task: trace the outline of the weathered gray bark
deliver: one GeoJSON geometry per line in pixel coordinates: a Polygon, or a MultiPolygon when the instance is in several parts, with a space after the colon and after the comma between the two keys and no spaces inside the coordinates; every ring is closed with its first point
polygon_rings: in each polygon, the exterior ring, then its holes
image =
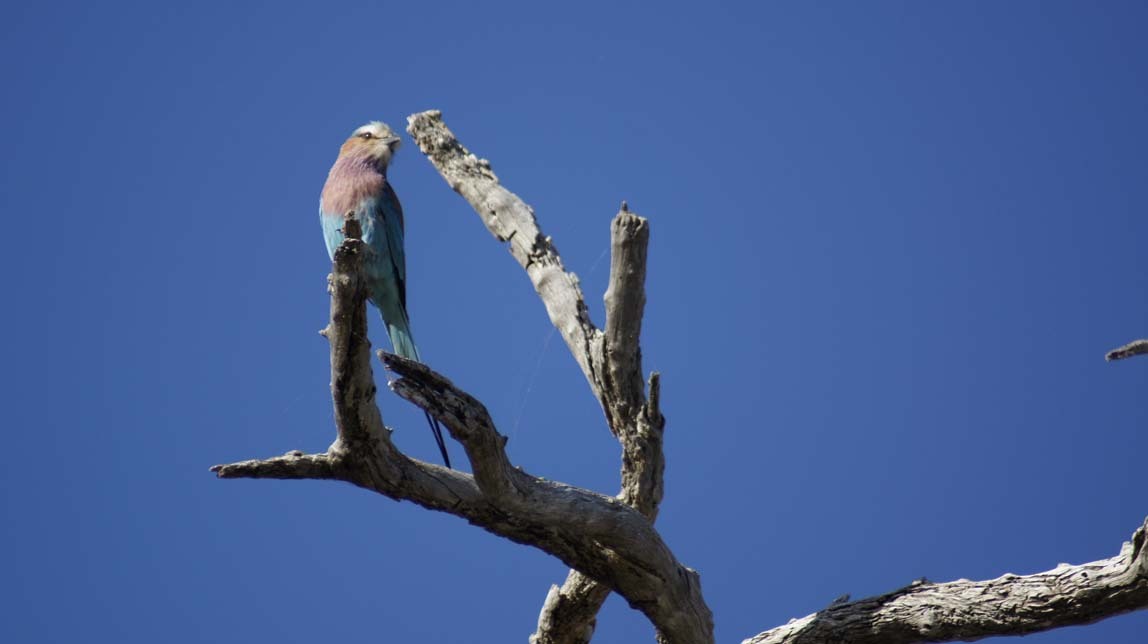
{"type": "Polygon", "coordinates": [[[1133,535],[1116,557],[1076,566],[1063,564],[1047,572],[1024,576],[1008,574],[988,581],[961,580],[944,583],[917,582],[887,594],[852,602],[836,603],[821,611],[747,639],[743,644],[827,644],[834,641],[855,644],[907,644],[921,642],[971,641],[991,636],[1027,634],[1064,626],[1087,624],[1148,606],[1148,557],[1145,546],[1148,520],[1133,535]]]}
{"type": "Polygon", "coordinates": [[[1148,339],[1137,340],[1111,351],[1106,354],[1106,360],[1111,361],[1123,359],[1138,355],[1148,354],[1148,339]]]}
{"type": "MultiPolygon", "coordinates": [[[[508,244],[509,252],[525,270],[604,411],[609,429],[622,445],[622,488],[617,497],[653,522],[663,495],[664,459],[661,440],[665,422],[659,408],[659,374],[650,374],[648,396],[643,386],[639,338],[645,302],[644,286],[649,235],[648,220],[634,215],[624,203],[611,225],[611,273],[605,297],[606,317],[604,332],[591,321],[577,278],[566,270],[551,239],[543,234],[530,207],[499,183],[488,162],[471,154],[445,125],[438,111],[430,111],[408,117],[408,132],[454,191],[466,199],[495,238],[508,244]]],[[[552,586],[544,602],[536,632],[530,639],[535,644],[572,644],[588,642],[593,633],[597,613],[610,591],[576,568],[570,571],[562,587],[552,586]]],[[[692,610],[704,610],[703,619],[710,620],[708,609],[700,605],[692,610]]]]}
{"type": "MultiPolygon", "coordinates": [[[[482,404],[425,365],[381,352],[381,361],[399,377],[390,385],[397,394],[432,413],[465,449],[474,476],[411,459],[394,447],[377,407],[367,330],[364,246],[356,220],[347,221],[347,239],[336,252],[331,279],[331,321],[323,332],[331,344],[331,389],[338,437],[324,454],[289,452],[282,456],[212,467],[220,478],[339,479],[399,500],[459,516],[493,533],[552,554],[572,568],[563,585],[550,587],[531,641],[535,644],[584,643],[592,639],[598,610],[610,592],[617,592],[653,622],[659,642],[712,643],[713,619],[703,599],[697,573],[679,564],[653,526],[663,494],[663,430],[658,373],[643,382],[639,339],[645,300],[644,285],[649,224],[623,206],[611,225],[612,258],[603,329],[593,324],[576,276],[566,270],[550,238],[543,235],[531,208],[499,184],[488,163],[469,153],[446,127],[437,111],[410,116],[408,131],[452,188],[465,198],[526,272],[603,409],[607,425],[622,445],[621,490],[616,498],[532,476],[513,466],[504,450],[505,442],[482,404]]],[[[919,582],[887,594],[854,602],[840,601],[819,612],[745,640],[760,644],[898,643],[972,640],[995,635],[1024,634],[1066,625],[1083,624],[1148,606],[1147,521],[1116,558],[1025,576],[1007,575],[990,581],[919,582]]],[[[1107,354],[1110,360],[1148,353],[1148,340],[1139,340],[1107,354]]]]}
{"type": "MultiPolygon", "coordinates": [[[[394,447],[376,404],[367,328],[364,256],[369,250],[360,239],[356,221],[347,222],[347,239],[336,251],[331,281],[331,322],[323,332],[331,344],[331,386],[338,437],[325,454],[304,455],[296,451],[280,457],[212,467],[220,478],[318,478],[343,480],[398,500],[409,500],[427,508],[454,514],[495,534],[548,552],[626,599],[651,620],[662,642],[712,642],[712,619],[703,599],[697,573],[679,564],[647,518],[621,500],[536,477],[512,466],[503,448],[506,439],[497,432],[485,406],[424,365],[389,354],[379,353],[385,364],[400,377],[390,385],[397,394],[431,412],[464,447],[475,476],[411,459],[394,447]]],[[[655,395],[640,413],[660,421],[655,395]]]]}

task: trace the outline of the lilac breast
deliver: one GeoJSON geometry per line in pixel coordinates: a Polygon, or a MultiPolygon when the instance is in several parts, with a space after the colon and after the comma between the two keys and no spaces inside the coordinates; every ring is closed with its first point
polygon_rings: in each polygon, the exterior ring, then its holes
{"type": "Polygon", "coordinates": [[[341,156],[332,167],[321,195],[321,212],[327,216],[341,216],[357,208],[365,198],[380,195],[386,182],[386,178],[368,159],[351,156],[341,156]]]}

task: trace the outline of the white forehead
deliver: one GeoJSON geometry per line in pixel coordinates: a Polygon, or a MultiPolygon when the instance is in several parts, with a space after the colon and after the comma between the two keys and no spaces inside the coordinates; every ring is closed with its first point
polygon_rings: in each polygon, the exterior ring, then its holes
{"type": "Polygon", "coordinates": [[[379,121],[373,121],[358,128],[354,131],[353,136],[358,136],[367,132],[378,138],[383,138],[395,135],[393,131],[385,124],[379,121]]]}

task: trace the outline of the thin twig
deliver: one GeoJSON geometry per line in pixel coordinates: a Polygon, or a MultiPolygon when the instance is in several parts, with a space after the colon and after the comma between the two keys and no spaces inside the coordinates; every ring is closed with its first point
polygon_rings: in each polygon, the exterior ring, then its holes
{"type": "Polygon", "coordinates": [[[1132,342],[1107,353],[1105,357],[1106,361],[1112,361],[1124,359],[1138,355],[1148,354],[1148,339],[1140,339],[1132,342]]]}

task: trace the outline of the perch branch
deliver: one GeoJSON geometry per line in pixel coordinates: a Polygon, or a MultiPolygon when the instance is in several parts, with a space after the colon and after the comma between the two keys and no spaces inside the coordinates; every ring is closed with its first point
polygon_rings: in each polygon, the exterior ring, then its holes
{"type": "Polygon", "coordinates": [[[372,250],[362,241],[359,223],[354,218],[348,218],[344,230],[346,239],[334,252],[333,271],[329,279],[329,290],[331,294],[330,323],[322,332],[331,345],[331,388],[338,438],[329,451],[340,453],[366,454],[379,451],[380,461],[390,463],[397,451],[391,443],[375,400],[376,388],[370,366],[370,344],[367,333],[367,300],[369,292],[365,263],[372,250]]]}
{"type": "Polygon", "coordinates": [[[743,644],[828,644],[835,641],[856,644],[906,644],[920,642],[970,641],[992,636],[1022,635],[1064,626],[1089,624],[1112,616],[1148,607],[1148,557],[1145,546],[1148,524],[1147,519],[1116,557],[1075,566],[1064,564],[1046,572],[1024,576],[1007,574],[993,580],[932,583],[923,580],[888,594],[852,602],[836,603],[819,612],[744,640],[743,644]]]}
{"type": "Polygon", "coordinates": [[[1137,340],[1111,351],[1106,354],[1105,359],[1108,361],[1118,360],[1144,354],[1148,354],[1148,339],[1137,340]]]}
{"type": "MultiPolygon", "coordinates": [[[[531,208],[501,185],[488,162],[471,154],[445,125],[440,112],[430,111],[408,117],[408,132],[450,186],[468,201],[497,240],[509,243],[510,252],[526,272],[603,409],[610,430],[622,444],[622,489],[618,497],[653,522],[663,495],[664,459],[661,436],[665,425],[657,400],[658,374],[651,375],[649,402],[643,388],[639,339],[645,301],[644,286],[649,235],[649,221],[630,212],[625,202],[611,224],[611,275],[605,296],[606,320],[604,333],[592,323],[576,276],[567,272],[550,238],[543,235],[531,208]]],[[[538,628],[530,640],[536,644],[568,644],[590,641],[597,613],[610,591],[577,570],[571,570],[562,587],[551,587],[541,612],[538,628]]]]}

